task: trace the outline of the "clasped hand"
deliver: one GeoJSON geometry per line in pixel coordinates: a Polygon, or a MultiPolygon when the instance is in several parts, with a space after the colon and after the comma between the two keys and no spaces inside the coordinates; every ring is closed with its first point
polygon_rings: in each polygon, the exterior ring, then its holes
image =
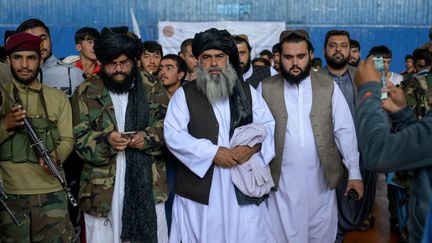
{"type": "Polygon", "coordinates": [[[230,149],[225,147],[219,147],[217,152],[214,158],[214,163],[219,166],[227,168],[235,166],[243,163],[249,160],[255,152],[256,153],[261,148],[261,144],[254,145],[256,146],[251,147],[244,145],[237,146],[235,147],[230,149]]]}

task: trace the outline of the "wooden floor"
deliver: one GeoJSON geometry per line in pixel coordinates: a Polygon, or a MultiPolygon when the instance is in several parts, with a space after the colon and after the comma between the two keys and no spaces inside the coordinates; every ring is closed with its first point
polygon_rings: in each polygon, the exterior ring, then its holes
{"type": "Polygon", "coordinates": [[[375,226],[367,231],[363,232],[357,232],[359,231],[349,233],[345,239],[344,243],[397,243],[398,239],[396,234],[390,231],[389,214],[388,209],[387,190],[387,186],[385,183],[385,177],[382,173],[378,176],[377,187],[375,205],[374,204],[373,214],[376,219],[375,226]]]}

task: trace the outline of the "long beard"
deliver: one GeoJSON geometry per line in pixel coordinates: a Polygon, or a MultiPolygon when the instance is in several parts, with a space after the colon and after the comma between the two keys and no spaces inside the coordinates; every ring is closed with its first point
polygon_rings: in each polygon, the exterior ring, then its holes
{"type": "Polygon", "coordinates": [[[38,68],[35,70],[29,70],[32,71],[32,76],[29,77],[24,79],[25,78],[20,78],[18,75],[18,70],[16,70],[13,68],[11,68],[11,72],[15,80],[19,81],[18,82],[23,84],[26,85],[30,83],[36,79],[37,77],[39,68],[38,68]]]}
{"type": "Polygon", "coordinates": [[[235,85],[238,78],[237,73],[229,62],[225,69],[223,69],[221,74],[209,74],[210,71],[217,70],[222,70],[218,67],[214,68],[210,68],[208,72],[206,71],[200,66],[197,70],[197,77],[196,81],[198,90],[205,94],[210,102],[210,103],[214,104],[218,100],[224,99],[229,97],[232,93],[235,85]]]}
{"type": "Polygon", "coordinates": [[[326,54],[325,53],[325,58],[328,66],[332,67],[334,69],[338,70],[343,68],[347,65],[350,58],[349,56],[345,57],[341,58],[343,59],[338,59],[335,57],[336,55],[335,53],[333,56],[329,56],[326,54]]]}
{"type": "Polygon", "coordinates": [[[244,74],[250,69],[251,65],[251,60],[250,57],[241,69],[243,75],[244,74]]]}
{"type": "Polygon", "coordinates": [[[310,59],[304,70],[297,66],[301,71],[301,73],[297,75],[293,75],[289,72],[296,66],[291,67],[291,69],[290,70],[286,70],[286,68],[280,62],[280,68],[281,74],[285,79],[287,81],[291,84],[298,84],[310,75],[312,64],[311,60],[310,59]]]}
{"type": "Polygon", "coordinates": [[[120,72],[120,74],[124,75],[125,77],[123,81],[119,81],[115,80],[113,76],[114,76],[119,73],[108,74],[106,70],[103,66],[99,74],[103,81],[105,86],[110,91],[117,94],[123,94],[129,91],[131,87],[132,87],[136,76],[138,72],[136,65],[134,65],[131,70],[132,71],[128,74],[129,73],[120,72]]]}

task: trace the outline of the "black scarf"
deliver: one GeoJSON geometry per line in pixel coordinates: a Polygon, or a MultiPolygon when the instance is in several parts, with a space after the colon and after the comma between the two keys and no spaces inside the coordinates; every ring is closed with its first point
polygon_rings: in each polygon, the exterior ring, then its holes
{"type": "MultiPolygon", "coordinates": [[[[152,158],[139,149],[127,148],[125,152],[126,154],[126,172],[124,194],[124,199],[122,219],[122,227],[121,240],[124,241],[152,243],[157,243],[157,222],[155,206],[153,197],[152,178],[152,158]]],[[[125,123],[125,131],[144,131],[148,124],[148,112],[149,108],[148,99],[138,71],[135,81],[135,84],[129,92],[125,123]]]]}
{"type": "Polygon", "coordinates": [[[236,81],[236,83],[233,89],[233,93],[229,96],[230,112],[231,116],[229,136],[231,138],[236,128],[245,125],[252,123],[253,119],[251,111],[249,108],[249,104],[244,91],[242,87],[241,82],[245,82],[239,79],[243,78],[238,74],[239,78],[236,81]]]}

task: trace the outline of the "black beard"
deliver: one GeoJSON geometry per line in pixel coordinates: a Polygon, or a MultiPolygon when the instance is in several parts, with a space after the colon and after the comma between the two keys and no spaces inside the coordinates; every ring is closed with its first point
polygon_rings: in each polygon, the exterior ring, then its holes
{"type": "Polygon", "coordinates": [[[304,70],[302,70],[300,74],[295,76],[295,75],[290,74],[290,72],[286,70],[284,66],[280,62],[280,70],[281,74],[290,84],[295,85],[293,84],[298,84],[310,75],[312,64],[311,60],[310,59],[304,70]]]}
{"type": "Polygon", "coordinates": [[[360,59],[357,59],[356,61],[352,63],[351,62],[347,63],[352,66],[357,67],[359,65],[360,59]]]}
{"type": "Polygon", "coordinates": [[[333,56],[331,57],[326,54],[325,53],[325,58],[328,66],[332,67],[334,69],[339,70],[347,66],[349,60],[349,56],[337,61],[338,60],[333,59],[333,56]]]}
{"type": "Polygon", "coordinates": [[[11,68],[11,72],[15,80],[19,81],[18,82],[23,84],[26,85],[30,83],[36,79],[37,78],[39,67],[36,72],[35,70],[33,73],[33,76],[30,77],[26,79],[23,79],[19,78],[19,77],[16,71],[14,70],[16,69],[11,68]]]}
{"type": "Polygon", "coordinates": [[[102,67],[102,68],[99,74],[103,81],[106,88],[110,91],[117,94],[123,94],[129,91],[130,89],[133,85],[135,78],[138,73],[136,65],[134,65],[131,70],[130,74],[124,73],[120,73],[126,76],[124,80],[119,82],[113,78],[114,74],[110,75],[106,73],[105,67],[102,67]]]}
{"type": "Polygon", "coordinates": [[[251,66],[251,61],[250,57],[242,68],[241,67],[242,74],[244,74],[248,71],[251,66]]]}

